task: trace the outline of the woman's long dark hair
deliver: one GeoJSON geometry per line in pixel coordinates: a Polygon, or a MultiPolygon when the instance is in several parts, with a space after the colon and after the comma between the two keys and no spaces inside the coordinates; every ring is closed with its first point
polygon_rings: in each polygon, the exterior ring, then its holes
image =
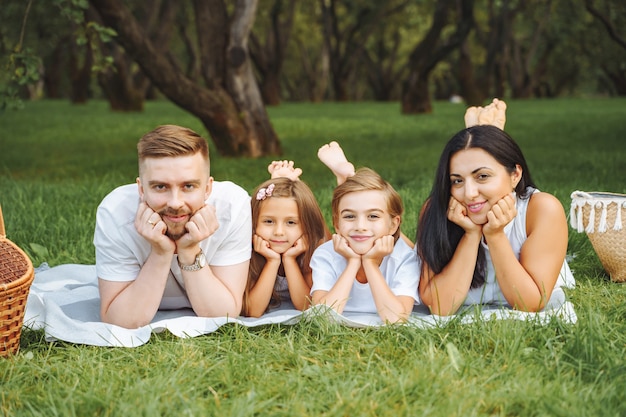
{"type": "MultiPolygon", "coordinates": [[[[453,155],[462,150],[476,148],[482,149],[488,153],[511,173],[515,170],[518,164],[522,169],[522,177],[515,189],[517,196],[521,198],[529,198],[535,186],[531,178],[526,161],[520,148],[510,136],[499,128],[489,125],[479,125],[462,130],[452,137],[446,145],[440,158],[431,192],[423,208],[418,223],[416,238],[417,252],[425,269],[427,264],[435,275],[440,273],[452,258],[460,240],[464,234],[463,228],[448,220],[447,214],[451,193],[450,168],[450,161],[453,155]]],[[[481,244],[478,251],[471,287],[476,288],[484,284],[486,269],[486,260],[484,251],[481,244]]]]}

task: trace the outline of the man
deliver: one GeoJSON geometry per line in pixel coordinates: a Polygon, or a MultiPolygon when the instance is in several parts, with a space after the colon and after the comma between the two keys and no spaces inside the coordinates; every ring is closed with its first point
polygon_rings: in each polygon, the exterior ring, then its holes
{"type": "Polygon", "coordinates": [[[139,175],[135,184],[129,184],[117,188],[104,198],[97,211],[94,243],[96,250],[96,265],[101,301],[101,318],[105,322],[128,328],[136,328],[150,323],[159,309],[192,308],[197,315],[203,317],[239,316],[251,253],[251,225],[250,198],[245,190],[231,182],[216,182],[210,175],[208,147],[206,140],[190,129],[172,125],[159,127],[143,136],[138,143],[139,175]]]}

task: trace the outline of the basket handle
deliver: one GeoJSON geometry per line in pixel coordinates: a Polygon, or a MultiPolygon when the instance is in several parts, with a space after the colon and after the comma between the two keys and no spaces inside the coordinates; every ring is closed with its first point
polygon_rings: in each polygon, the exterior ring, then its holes
{"type": "Polygon", "coordinates": [[[4,220],[3,218],[1,204],[0,206],[0,238],[6,238],[5,230],[4,225],[4,220]]]}

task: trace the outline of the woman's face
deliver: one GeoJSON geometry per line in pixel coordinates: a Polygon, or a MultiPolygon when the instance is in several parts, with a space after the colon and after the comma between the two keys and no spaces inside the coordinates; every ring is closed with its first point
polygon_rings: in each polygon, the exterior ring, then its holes
{"type": "Polygon", "coordinates": [[[465,207],[469,218],[476,224],[487,224],[487,214],[496,203],[508,194],[512,193],[521,178],[522,170],[518,164],[512,174],[485,150],[478,148],[471,148],[455,153],[450,160],[450,173],[451,195],[465,207]]]}

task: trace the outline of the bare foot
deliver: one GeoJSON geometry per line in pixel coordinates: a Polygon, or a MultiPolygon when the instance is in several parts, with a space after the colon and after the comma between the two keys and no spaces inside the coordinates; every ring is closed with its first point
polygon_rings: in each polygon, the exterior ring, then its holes
{"type": "Polygon", "coordinates": [[[464,117],[466,128],[477,125],[492,125],[504,130],[506,119],[506,110],[507,106],[505,102],[494,97],[493,102],[484,107],[470,107],[467,109],[464,117]]]}
{"type": "Polygon", "coordinates": [[[495,126],[503,130],[505,125],[506,119],[506,110],[507,106],[505,102],[496,98],[494,98],[492,102],[483,109],[478,116],[478,120],[479,124],[487,124],[495,126]]]}
{"type": "Polygon", "coordinates": [[[473,106],[468,108],[467,107],[464,117],[465,124],[466,128],[468,128],[479,124],[478,121],[478,116],[480,112],[482,109],[482,107],[473,106]]]}
{"type": "Polygon", "coordinates": [[[300,175],[302,174],[302,170],[299,168],[294,168],[294,162],[292,161],[282,160],[284,161],[272,161],[268,167],[268,171],[272,179],[275,178],[285,177],[290,179],[294,181],[298,180],[300,175]]]}
{"type": "Polygon", "coordinates": [[[331,141],[331,142],[320,147],[318,151],[318,157],[333,173],[336,176],[338,185],[342,184],[348,178],[355,174],[355,170],[353,164],[348,161],[340,145],[335,141],[331,141]]]}

